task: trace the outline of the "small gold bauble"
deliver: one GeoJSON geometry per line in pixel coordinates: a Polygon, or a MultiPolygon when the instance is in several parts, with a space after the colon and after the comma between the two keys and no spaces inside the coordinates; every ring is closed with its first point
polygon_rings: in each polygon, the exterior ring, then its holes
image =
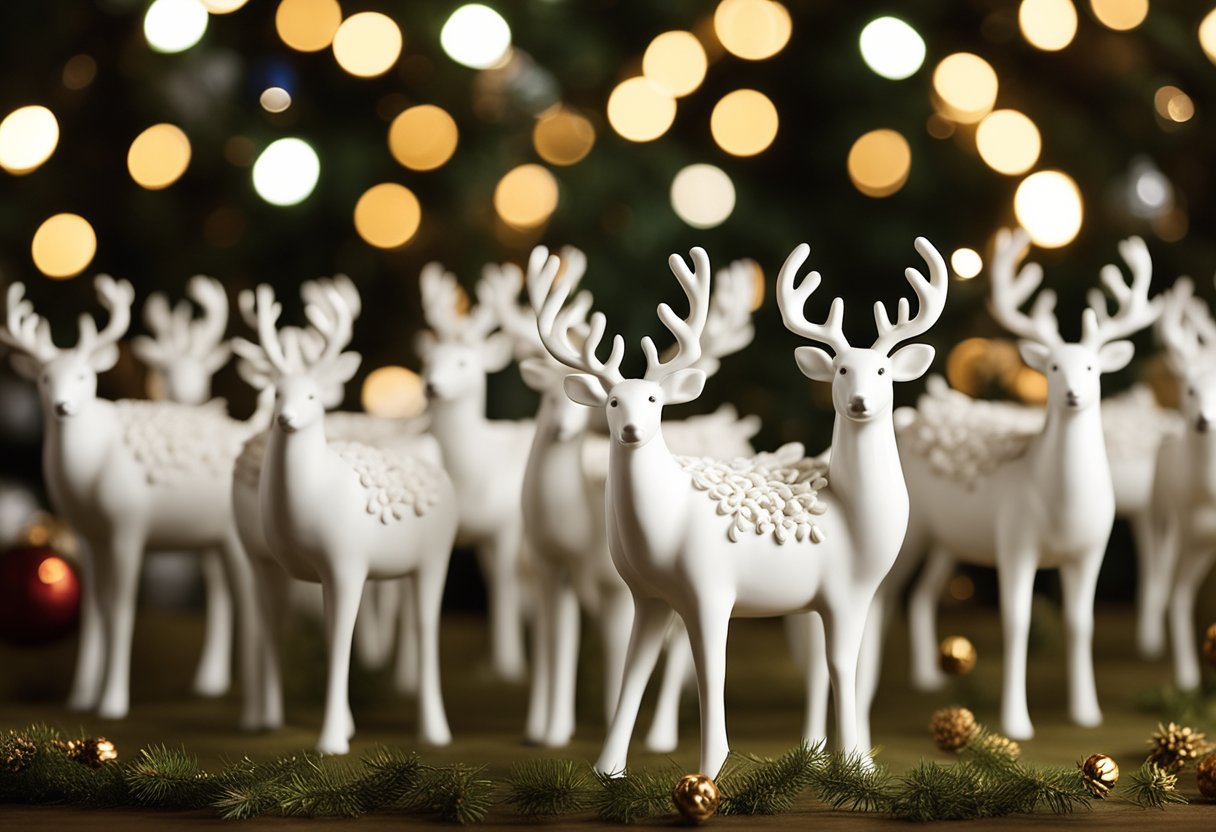
{"type": "Polygon", "coordinates": [[[1216,800],[1216,754],[1211,754],[1200,761],[1197,767],[1197,783],[1200,793],[1206,798],[1216,800]]]}
{"type": "Polygon", "coordinates": [[[118,759],[117,749],[113,742],[103,737],[62,741],[56,743],[65,753],[68,757],[76,762],[96,768],[118,759]]]}
{"type": "Polygon", "coordinates": [[[956,706],[936,710],[931,718],[929,728],[935,743],[942,751],[957,752],[967,745],[979,730],[974,714],[968,708],[956,706]]]}
{"type": "Polygon", "coordinates": [[[672,801],[680,815],[686,820],[696,823],[702,823],[714,815],[720,801],[720,792],[713,779],[703,774],[689,774],[682,777],[676,784],[672,793],[672,801]]]}
{"type": "Polygon", "coordinates": [[[977,652],[970,640],[962,636],[949,636],[942,641],[939,647],[939,664],[943,672],[951,676],[962,676],[968,674],[975,666],[977,659],[977,652]]]}
{"type": "Polygon", "coordinates": [[[1212,623],[1206,630],[1203,646],[1203,654],[1210,665],[1216,668],[1216,623],[1212,623]]]}
{"type": "Polygon", "coordinates": [[[1093,796],[1099,799],[1105,799],[1108,794],[1116,785],[1119,777],[1119,769],[1117,764],[1109,755],[1099,754],[1093,754],[1080,764],[1084,781],[1087,788],[1093,796]]]}
{"type": "Polygon", "coordinates": [[[1160,724],[1148,743],[1152,747],[1147,759],[1167,772],[1176,773],[1185,767],[1187,763],[1207,753],[1210,749],[1204,734],[1189,727],[1170,722],[1167,727],[1160,724]]]}
{"type": "Polygon", "coordinates": [[[11,731],[0,740],[0,770],[16,774],[26,768],[37,752],[37,747],[33,741],[26,737],[11,731]]]}

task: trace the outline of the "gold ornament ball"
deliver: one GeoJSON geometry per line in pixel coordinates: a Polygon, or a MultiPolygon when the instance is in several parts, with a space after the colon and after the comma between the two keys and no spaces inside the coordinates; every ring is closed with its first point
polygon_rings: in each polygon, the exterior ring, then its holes
{"type": "Polygon", "coordinates": [[[1081,767],[1084,781],[1087,788],[1093,796],[1099,799],[1105,799],[1108,794],[1116,785],[1119,777],[1119,768],[1116,762],[1106,754],[1093,754],[1085,760],[1081,767]]]}
{"type": "Polygon", "coordinates": [[[1200,792],[1205,798],[1216,800],[1216,754],[1211,754],[1199,762],[1197,769],[1197,784],[1200,792]]]}
{"type": "Polygon", "coordinates": [[[974,715],[968,708],[956,706],[936,710],[930,720],[929,728],[935,743],[940,750],[948,752],[957,752],[967,745],[975,736],[979,729],[974,715]]]}
{"type": "Polygon", "coordinates": [[[977,659],[977,652],[971,641],[964,636],[949,636],[942,641],[939,647],[939,664],[943,672],[951,676],[962,676],[968,674],[975,666],[977,659]]]}
{"type": "Polygon", "coordinates": [[[107,763],[118,760],[118,752],[114,743],[103,737],[71,740],[57,743],[63,750],[67,756],[76,762],[94,768],[98,768],[107,763]]]}
{"type": "Polygon", "coordinates": [[[689,774],[682,777],[676,784],[672,793],[672,801],[680,815],[686,820],[696,823],[702,823],[714,815],[720,802],[720,792],[713,779],[703,774],[689,774]]]}
{"type": "Polygon", "coordinates": [[[1203,646],[1203,654],[1210,665],[1216,668],[1216,623],[1212,623],[1206,630],[1203,646]]]}

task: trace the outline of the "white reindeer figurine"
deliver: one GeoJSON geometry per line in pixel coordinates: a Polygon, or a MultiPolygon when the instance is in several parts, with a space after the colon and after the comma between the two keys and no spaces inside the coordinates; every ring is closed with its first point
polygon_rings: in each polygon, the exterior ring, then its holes
{"type": "Polygon", "coordinates": [[[117,342],[129,327],[134,291],[129,283],[101,275],[96,280],[97,294],[111,317],[100,334],[91,316],[81,315],[79,342],[69,350],[55,348],[47,322],[35,314],[20,282],[9,287],[7,325],[0,338],[19,352],[11,357],[18,371],[38,381],[45,414],[44,474],[55,509],[87,540],[91,554],[85,561],[81,643],[69,706],[78,709],[95,709],[102,718],[123,718],[128,712],[131,644],[139,570],[146,550],[220,550],[237,607],[242,691],[242,726],[253,727],[257,701],[254,685],[258,621],[250,570],[235,531],[231,509],[231,472],[233,462],[252,426],[226,417],[221,408],[133,400],[109,401],[97,398],[97,375],[111,368],[118,358],[117,342]]]}
{"type": "Polygon", "coordinates": [[[1018,343],[1024,361],[1048,377],[1047,417],[1041,432],[1029,442],[995,444],[978,460],[950,427],[919,417],[900,432],[900,447],[912,499],[912,518],[902,560],[928,548],[929,556],[909,603],[914,673],[925,680],[936,676],[936,640],[933,632],[936,603],[956,559],[997,568],[1004,642],[1004,674],[1001,715],[1002,733],[1019,740],[1034,736],[1026,699],[1026,659],[1034,575],[1039,568],[1060,568],[1069,671],[1069,712],[1073,721],[1086,727],[1100,724],[1102,717],[1094,681],[1092,647],[1094,590],[1114,517],[1115,503],[1101,417],[1100,374],[1121,370],[1131,360],[1135,347],[1123,338],[1154,323],[1160,304],[1148,300],[1152,261],[1142,241],[1132,237],[1119,246],[1133,274],[1130,287],[1113,264],[1102,269],[1102,280],[1119,304],[1112,317],[1104,305],[1091,305],[1082,314],[1083,335],[1079,343],[1065,343],[1054,314],[1055,292],[1041,291],[1029,315],[1020,309],[1043,280],[1037,263],[1014,269],[1027,250],[1030,238],[1020,230],[999,232],[992,268],[991,313],[1006,329],[1024,339],[1018,343]]]}
{"type": "MultiPolygon", "coordinates": [[[[258,287],[256,305],[260,346],[275,374],[274,423],[261,468],[259,489],[263,531],[273,556],[290,577],[322,584],[329,651],[327,697],[318,751],[329,754],[346,754],[354,728],[348,701],[349,668],[355,623],[366,581],[411,577],[417,630],[420,683],[418,729],[423,743],[445,745],[451,738],[440,692],[438,641],[440,608],[449,558],[457,526],[457,505],[451,482],[441,468],[406,453],[380,449],[357,442],[330,442],[324,434],[326,390],[349,379],[358,365],[358,354],[340,352],[350,340],[351,313],[339,292],[328,286],[326,305],[308,304],[305,312],[324,340],[324,350],[304,369],[288,360],[274,326],[281,312],[270,286],[258,287]]],[[[269,633],[277,628],[276,592],[272,590],[264,600],[269,633]]],[[[274,586],[274,578],[263,569],[264,585],[274,586]]]]}
{"type": "MultiPolygon", "coordinates": [[[[1216,352],[1216,327],[1204,302],[1194,296],[1191,280],[1181,277],[1166,297],[1161,330],[1168,352],[1169,364],[1179,383],[1180,407],[1187,427],[1182,435],[1166,437],[1159,448],[1152,497],[1152,510],[1155,545],[1154,576],[1166,591],[1170,639],[1176,687],[1188,692],[1200,688],[1201,669],[1195,635],[1195,608],[1197,595],[1216,558],[1216,352]]],[[[1158,607],[1167,609],[1163,598],[1158,607]]]]}
{"type": "Polygon", "coordinates": [[[660,430],[663,405],[690,401],[700,395],[706,374],[695,366],[710,302],[708,257],[702,249],[693,248],[694,272],[675,254],[668,261],[690,301],[690,315],[682,320],[664,303],[657,313],[680,347],[665,363],[649,337],[641,341],[648,367],[642,379],[625,379],[621,372],[625,341],[618,335],[606,362],[594,355],[607,325],[602,313],[594,314],[582,350],[575,349],[556,323],[568,290],[559,280],[544,303],[537,325],[550,354],[579,373],[566,378],[567,395],[583,404],[606,407],[612,436],[607,503],[608,531],[612,559],[635,599],[635,616],[618,707],[595,769],[601,773],[622,774],[640,701],[674,609],[685,622],[692,646],[701,708],[701,772],[715,777],[728,753],[723,696],[728,625],[732,616],[781,616],[814,609],[824,617],[840,741],[846,752],[863,753],[856,736],[854,679],[862,629],[875,590],[894,560],[903,536],[908,508],[891,419],[892,382],[920,376],[933,358],[932,348],[917,344],[886,355],[896,343],[926,331],[943,311],[947,277],[946,266],[927,241],[918,238],[917,247],[930,265],[931,282],[909,268],[907,275],[922,304],[917,316],[910,320],[906,300],[895,323],[876,310],[880,334],[872,349],[851,349],[842,332],[843,301],[835,300],[825,325],[808,323],[801,307],[821,281],[816,273],[795,289],[795,273],[808,256],[808,246],[799,246],[782,267],[778,297],[787,328],[833,347],[837,357],[810,346],[796,350],[799,366],[808,377],[832,381],[837,414],[830,474],[837,476],[830,493],[818,462],[801,458],[801,446],[733,463],[672,457],[660,430]]]}

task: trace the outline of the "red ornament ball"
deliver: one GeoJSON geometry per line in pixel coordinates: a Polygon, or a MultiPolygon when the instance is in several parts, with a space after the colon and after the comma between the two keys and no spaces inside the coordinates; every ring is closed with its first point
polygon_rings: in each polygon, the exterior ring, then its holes
{"type": "Polygon", "coordinates": [[[23,546],[0,553],[0,641],[17,646],[31,646],[50,643],[70,633],[76,628],[79,616],[81,591],[79,581],[73,567],[52,548],[37,546],[23,546]]]}

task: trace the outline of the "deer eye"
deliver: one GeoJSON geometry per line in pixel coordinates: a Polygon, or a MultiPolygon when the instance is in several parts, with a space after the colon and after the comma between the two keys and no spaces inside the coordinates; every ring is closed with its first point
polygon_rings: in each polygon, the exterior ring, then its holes
{"type": "Polygon", "coordinates": [[[842,369],[841,367],[838,374],[843,375],[847,374],[847,368],[842,367],[842,369]]]}
{"type": "Polygon", "coordinates": [[[316,399],[316,395],[311,393],[308,396],[308,400],[314,400],[316,399]]]}
{"type": "Polygon", "coordinates": [[[1093,369],[1092,365],[1087,365],[1087,371],[1092,371],[1093,369]]]}
{"type": "Polygon", "coordinates": [[[1053,372],[1058,371],[1058,364],[1054,364],[1050,367],[1053,372]]]}
{"type": "Polygon", "coordinates": [[[1188,395],[1193,396],[1195,395],[1195,389],[1192,387],[1188,389],[1188,395]]]}
{"type": "Polygon", "coordinates": [[[878,375],[882,375],[885,374],[885,368],[879,368],[877,372],[878,372],[878,375]]]}
{"type": "Polygon", "coordinates": [[[80,382],[81,381],[85,380],[85,374],[82,372],[77,374],[77,378],[80,382]]]}
{"type": "Polygon", "coordinates": [[[618,405],[618,400],[616,399],[612,399],[609,403],[611,407],[617,407],[618,405]]]}
{"type": "Polygon", "coordinates": [[[654,403],[656,402],[656,397],[652,395],[648,398],[649,402],[654,403]]]}

